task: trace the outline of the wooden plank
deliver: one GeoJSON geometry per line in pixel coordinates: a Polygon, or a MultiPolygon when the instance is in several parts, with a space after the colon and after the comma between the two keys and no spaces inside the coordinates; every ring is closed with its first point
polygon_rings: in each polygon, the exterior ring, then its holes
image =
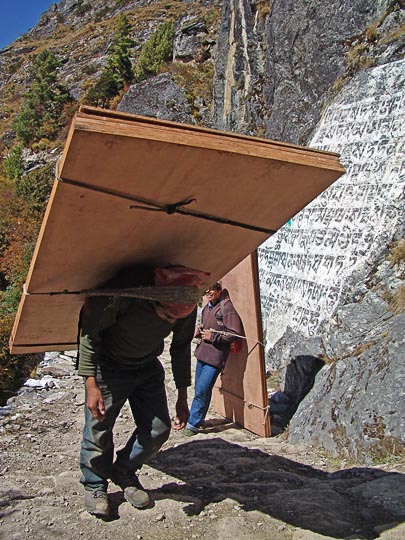
{"type": "Polygon", "coordinates": [[[77,348],[77,337],[79,313],[85,299],[81,296],[70,297],[62,296],[23,295],[16,318],[19,322],[18,327],[18,339],[15,339],[16,325],[14,326],[11,338],[13,344],[12,351],[15,355],[32,352],[73,350],[77,348]]]}
{"type": "MultiPolygon", "coordinates": [[[[270,146],[273,150],[281,149],[288,150],[289,152],[303,155],[307,160],[309,155],[319,159],[324,158],[326,164],[335,162],[331,168],[340,167],[343,173],[345,168],[339,163],[339,154],[333,152],[310,148],[303,146],[299,146],[279,141],[275,141],[258,137],[248,136],[232,132],[226,132],[204,127],[194,125],[182,124],[172,121],[162,120],[155,118],[136,115],[116,111],[112,111],[86,106],[82,106],[79,113],[80,117],[93,120],[100,119],[104,121],[115,122],[121,124],[134,125],[137,121],[141,126],[170,128],[170,133],[196,133],[200,135],[209,135],[214,136],[217,140],[217,145],[228,139],[234,142],[252,143],[250,153],[256,147],[263,145],[269,149],[270,146]]],[[[203,146],[201,143],[196,146],[203,146]]]]}
{"type": "Polygon", "coordinates": [[[343,170],[336,155],[268,141],[110,111],[85,108],[76,115],[69,132],[26,282],[26,292],[17,315],[10,343],[12,352],[27,352],[31,346],[33,350],[63,350],[76,331],[78,299],[68,296],[63,300],[67,316],[56,308],[55,293],[99,287],[119,269],[127,265],[139,263],[166,264],[182,264],[210,272],[212,282],[227,273],[289,219],[342,174],[343,170]]]}
{"type": "Polygon", "coordinates": [[[268,399],[265,372],[264,352],[262,331],[257,262],[256,252],[246,258],[222,279],[223,288],[227,288],[234,305],[240,315],[244,325],[246,336],[250,339],[245,341],[243,349],[237,354],[230,354],[223,374],[219,378],[213,392],[213,406],[215,411],[222,416],[263,437],[270,436],[270,424],[268,412],[268,399]]]}

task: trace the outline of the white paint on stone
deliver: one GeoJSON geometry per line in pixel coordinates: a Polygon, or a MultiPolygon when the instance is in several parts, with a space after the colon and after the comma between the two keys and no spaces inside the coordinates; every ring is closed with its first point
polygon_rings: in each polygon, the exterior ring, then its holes
{"type": "Polygon", "coordinates": [[[326,110],[310,143],[311,147],[339,153],[347,173],[287,223],[270,239],[259,248],[259,268],[263,318],[268,351],[283,336],[288,326],[308,337],[320,335],[324,326],[338,307],[342,291],[348,279],[364,278],[377,256],[386,248],[404,217],[405,162],[404,157],[405,123],[405,61],[399,61],[359,73],[340,93],[326,110]]]}

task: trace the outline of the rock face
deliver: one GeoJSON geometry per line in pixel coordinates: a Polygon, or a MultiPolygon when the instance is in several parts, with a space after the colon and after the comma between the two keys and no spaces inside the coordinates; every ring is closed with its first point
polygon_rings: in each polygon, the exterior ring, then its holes
{"type": "Polygon", "coordinates": [[[311,133],[318,121],[324,104],[335,91],[339,78],[355,73],[360,67],[399,59],[403,56],[404,46],[401,31],[394,37],[404,20],[403,9],[389,0],[382,0],[378,2],[359,0],[331,0],[326,8],[313,0],[286,0],[280,3],[274,0],[253,2],[245,0],[230,0],[223,4],[222,20],[218,32],[218,52],[216,60],[216,77],[214,83],[215,108],[214,115],[218,128],[247,133],[263,135],[271,139],[307,145],[311,133]],[[389,38],[379,41],[379,35],[389,38]]]}
{"type": "Polygon", "coordinates": [[[287,0],[286,2],[275,2],[266,33],[268,86],[265,90],[269,114],[266,120],[266,134],[269,138],[302,144],[306,144],[312,130],[318,122],[322,106],[332,87],[339,77],[343,76],[348,68],[346,54],[355,52],[359,54],[369,46],[367,32],[376,27],[392,2],[384,0],[378,2],[359,0],[331,0],[325,9],[316,2],[287,0]],[[353,48],[359,46],[358,50],[353,48]]]}
{"type": "Polygon", "coordinates": [[[317,378],[315,386],[301,404],[290,425],[290,440],[321,444],[334,454],[345,453],[351,458],[367,463],[386,454],[403,452],[405,443],[402,409],[405,405],[400,381],[404,379],[403,356],[404,345],[403,316],[393,314],[393,300],[399,296],[404,286],[404,261],[395,269],[389,266],[389,248],[404,235],[405,184],[403,147],[404,143],[405,61],[399,60],[360,72],[344,87],[326,109],[309,145],[317,148],[339,152],[347,173],[288,223],[260,250],[262,295],[266,324],[268,349],[267,360],[271,368],[284,370],[297,354],[315,354],[329,363],[317,378]]]}
{"type": "MultiPolygon", "coordinates": [[[[388,455],[398,455],[404,452],[405,420],[403,414],[405,403],[403,388],[405,377],[405,370],[403,354],[405,343],[403,332],[405,321],[405,314],[390,318],[386,312],[381,313],[378,327],[373,320],[360,320],[354,329],[350,323],[353,321],[353,311],[357,311],[357,307],[349,304],[341,308],[337,314],[342,326],[329,335],[331,342],[346,343],[345,352],[337,350],[337,360],[325,367],[318,376],[313,390],[300,405],[290,424],[290,441],[320,444],[334,455],[342,454],[358,462],[370,464],[383,458],[388,455]]],[[[369,313],[378,306],[369,301],[368,305],[369,313]]]]}
{"type": "Polygon", "coordinates": [[[191,110],[183,91],[174,81],[172,75],[168,73],[164,73],[157,76],[132,86],[124,96],[118,107],[119,111],[148,116],[189,124],[193,123],[193,118],[191,114],[191,110]]]}
{"type": "Polygon", "coordinates": [[[201,20],[194,16],[187,15],[180,20],[176,26],[173,48],[173,60],[178,61],[187,62],[198,61],[202,62],[210,57],[210,42],[205,21],[201,20]]]}
{"type": "Polygon", "coordinates": [[[404,221],[404,182],[402,146],[404,140],[405,62],[399,61],[362,72],[345,87],[327,109],[310,144],[311,146],[339,152],[347,173],[336,182],[289,222],[260,249],[261,271],[261,285],[267,324],[267,342],[270,348],[280,339],[288,326],[310,337],[318,335],[323,324],[334,312],[345,295],[353,295],[353,287],[360,287],[389,243],[401,233],[404,221]]]}
{"type": "Polygon", "coordinates": [[[220,129],[234,131],[249,134],[256,134],[263,130],[264,110],[263,88],[264,66],[263,20],[256,10],[257,5],[244,0],[231,0],[223,3],[222,18],[218,33],[214,86],[214,123],[220,129]]]}

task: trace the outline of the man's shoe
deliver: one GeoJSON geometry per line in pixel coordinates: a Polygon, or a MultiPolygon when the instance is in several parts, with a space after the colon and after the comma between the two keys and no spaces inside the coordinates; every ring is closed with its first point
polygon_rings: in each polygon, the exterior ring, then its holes
{"type": "Polygon", "coordinates": [[[86,509],[90,514],[98,516],[109,516],[109,504],[107,494],[104,490],[85,490],[85,496],[84,500],[86,509]]]}
{"type": "Polygon", "coordinates": [[[114,465],[111,480],[123,490],[125,499],[133,506],[138,509],[146,508],[150,502],[150,498],[147,492],[145,492],[137,476],[132,472],[125,470],[123,470],[114,465]]]}

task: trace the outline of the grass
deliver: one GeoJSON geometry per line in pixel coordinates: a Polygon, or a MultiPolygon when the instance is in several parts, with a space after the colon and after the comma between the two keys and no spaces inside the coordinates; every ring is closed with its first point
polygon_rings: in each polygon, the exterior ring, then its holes
{"type": "Polygon", "coordinates": [[[179,86],[185,89],[187,98],[193,110],[194,107],[194,99],[201,96],[208,107],[212,101],[212,88],[214,73],[214,66],[212,62],[206,62],[202,64],[186,63],[176,62],[168,66],[168,70],[172,73],[175,80],[179,86]]]}
{"type": "Polygon", "coordinates": [[[392,267],[396,265],[400,265],[401,263],[405,261],[405,239],[403,239],[397,242],[391,247],[389,256],[391,265],[392,267]]]}
{"type": "Polygon", "coordinates": [[[402,285],[397,292],[393,294],[392,300],[391,302],[391,306],[395,314],[399,315],[400,314],[404,312],[405,312],[405,285],[402,285]]]}

